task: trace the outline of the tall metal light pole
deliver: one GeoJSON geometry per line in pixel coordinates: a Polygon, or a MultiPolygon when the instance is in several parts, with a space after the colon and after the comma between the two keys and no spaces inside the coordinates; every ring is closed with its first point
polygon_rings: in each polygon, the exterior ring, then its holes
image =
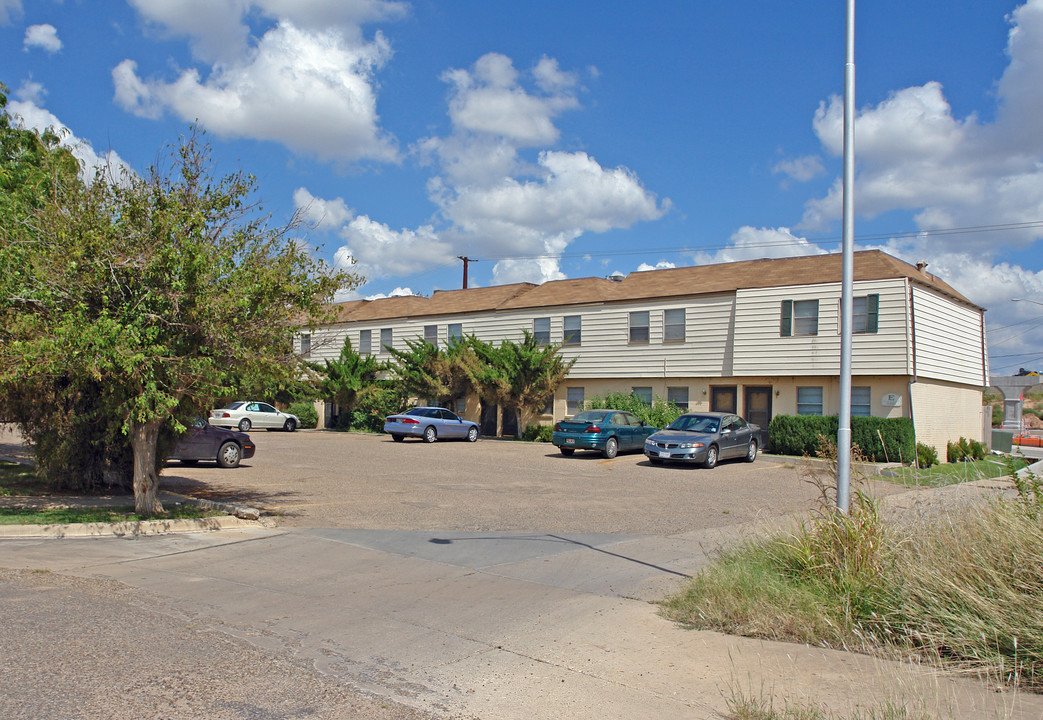
{"type": "Polygon", "coordinates": [[[837,479],[837,507],[840,512],[847,513],[849,509],[851,457],[851,382],[852,360],[853,289],[854,185],[854,135],[855,101],[854,24],[855,0],[846,0],[846,53],[844,79],[843,200],[842,263],[840,397],[837,449],[838,470],[837,479]]]}

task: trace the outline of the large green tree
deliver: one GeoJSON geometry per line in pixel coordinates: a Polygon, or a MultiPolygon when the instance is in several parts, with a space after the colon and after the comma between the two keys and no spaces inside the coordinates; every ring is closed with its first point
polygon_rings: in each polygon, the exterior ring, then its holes
{"type": "Polygon", "coordinates": [[[407,350],[387,348],[392,357],[391,369],[399,386],[407,396],[423,400],[429,400],[448,408],[454,399],[472,391],[472,384],[465,368],[466,358],[472,352],[470,344],[465,341],[454,342],[444,349],[426,341],[422,337],[414,340],[406,340],[407,350]]]}
{"type": "MultiPolygon", "coordinates": [[[[158,499],[157,444],[161,429],[209,406],[242,383],[298,378],[301,363],[293,351],[293,335],[301,326],[320,322],[336,288],[357,286],[354,276],[330,270],[311,256],[292,234],[293,226],[275,228],[250,200],[256,182],[242,171],[214,179],[208,148],[195,132],[174,147],[170,167],[152,167],[145,177],[99,175],[86,183],[60,176],[46,163],[37,163],[52,181],[33,208],[23,204],[13,212],[19,231],[2,234],[0,267],[16,266],[17,276],[0,284],[0,321],[4,334],[0,357],[0,387],[27,387],[61,380],[81,388],[93,382],[99,394],[95,402],[128,439],[133,451],[133,484],[137,511],[148,514],[163,511],[158,499]]],[[[0,136],[6,136],[13,126],[6,114],[0,136]]]]}
{"type": "Polygon", "coordinates": [[[323,398],[335,402],[342,413],[351,413],[360,402],[365,402],[372,396],[379,392],[378,377],[385,368],[384,364],[371,355],[364,355],[354,350],[349,338],[346,338],[339,356],[336,360],[324,360],[324,366],[311,365],[321,376],[319,384],[323,398]]]}
{"type": "Polygon", "coordinates": [[[465,366],[474,387],[483,399],[517,413],[517,437],[521,437],[527,420],[545,407],[568,374],[576,360],[565,361],[560,354],[561,345],[539,343],[532,333],[526,331],[520,344],[506,339],[497,347],[471,336],[468,340],[474,361],[465,366]]]}

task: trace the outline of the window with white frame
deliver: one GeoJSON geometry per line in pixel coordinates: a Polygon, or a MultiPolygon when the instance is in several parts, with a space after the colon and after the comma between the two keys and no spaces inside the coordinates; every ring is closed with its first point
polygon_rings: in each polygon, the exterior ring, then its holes
{"type": "Polygon", "coordinates": [[[582,320],[580,315],[564,316],[564,325],[563,344],[567,346],[577,346],[581,344],[582,334],[582,320]]]}
{"type": "Polygon", "coordinates": [[[683,307],[678,309],[668,309],[664,311],[664,334],[663,338],[664,342],[684,342],[686,339],[686,311],[683,307]]]}
{"type": "Polygon", "coordinates": [[[385,328],[380,330],[380,352],[387,352],[389,348],[393,347],[393,328],[385,328]]]}
{"type": "Polygon", "coordinates": [[[552,394],[547,400],[545,405],[541,411],[541,415],[553,415],[554,396],[552,394]]]}
{"type": "Polygon", "coordinates": [[[462,324],[458,323],[448,324],[448,344],[451,346],[463,339],[463,335],[462,324]]]}
{"type": "Polygon", "coordinates": [[[426,343],[437,346],[438,342],[438,329],[437,325],[425,325],[423,331],[423,336],[426,343]]]}
{"type": "Polygon", "coordinates": [[[856,417],[867,417],[871,416],[871,388],[867,386],[862,387],[851,387],[851,404],[850,408],[851,416],[856,417]]]}
{"type": "Polygon", "coordinates": [[[632,390],[633,394],[643,403],[648,405],[652,405],[652,388],[648,386],[642,386],[640,387],[633,387],[632,390]]]}
{"type": "Polygon", "coordinates": [[[584,400],[584,387],[567,387],[567,415],[573,415],[583,410],[584,400]]]}
{"type": "Polygon", "coordinates": [[[797,415],[823,415],[823,389],[820,385],[816,387],[797,387],[797,415]]]}
{"type": "Polygon", "coordinates": [[[649,343],[649,321],[650,313],[646,311],[629,312],[629,343],[649,343]]]}
{"type": "Polygon", "coordinates": [[[685,387],[667,387],[667,401],[686,411],[689,409],[689,389],[686,385],[685,387]]]}
{"type": "Polygon", "coordinates": [[[535,340],[538,345],[545,346],[550,344],[550,318],[535,318],[533,321],[533,335],[535,340]]]}
{"type": "Polygon", "coordinates": [[[467,405],[467,400],[466,396],[461,396],[454,399],[454,409],[457,415],[463,416],[465,414],[467,405]]]}
{"type": "Polygon", "coordinates": [[[868,294],[870,295],[853,297],[852,304],[853,315],[852,320],[852,332],[863,334],[877,333],[878,329],[879,299],[879,294],[868,294]]]}
{"type": "Polygon", "coordinates": [[[818,310],[819,300],[783,300],[781,306],[780,335],[784,337],[791,336],[813,336],[818,334],[818,310]]]}
{"type": "Polygon", "coordinates": [[[301,335],[300,341],[301,345],[301,357],[306,358],[310,356],[311,346],[311,333],[306,333],[301,335]]]}
{"type": "Polygon", "coordinates": [[[372,331],[367,329],[368,330],[360,330],[359,353],[367,355],[372,353],[372,331]]]}

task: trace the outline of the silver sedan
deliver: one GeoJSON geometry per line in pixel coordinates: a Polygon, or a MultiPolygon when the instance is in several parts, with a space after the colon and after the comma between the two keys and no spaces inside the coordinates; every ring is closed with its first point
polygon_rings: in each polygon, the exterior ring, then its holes
{"type": "Polygon", "coordinates": [[[670,462],[698,463],[707,468],[713,468],[720,459],[742,458],[751,463],[756,459],[759,449],[765,446],[767,440],[766,433],[757,425],[748,423],[742,418],[733,414],[706,412],[686,414],[679,417],[667,428],[651,435],[645,442],[644,453],[654,465],[670,462]]]}
{"type": "Polygon", "coordinates": [[[475,442],[480,434],[477,423],[463,419],[448,409],[436,407],[418,407],[401,414],[387,416],[383,431],[389,433],[395,442],[400,442],[406,437],[418,437],[430,444],[437,439],[457,438],[475,442]]]}

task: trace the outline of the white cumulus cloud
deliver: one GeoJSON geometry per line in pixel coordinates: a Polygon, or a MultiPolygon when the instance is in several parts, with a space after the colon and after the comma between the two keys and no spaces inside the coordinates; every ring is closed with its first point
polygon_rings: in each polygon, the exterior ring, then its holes
{"type": "Polygon", "coordinates": [[[58,38],[56,28],[49,24],[30,25],[26,30],[23,42],[23,46],[26,51],[33,48],[41,49],[51,54],[59,52],[62,47],[62,41],[58,38]]]}
{"type": "Polygon", "coordinates": [[[494,283],[537,282],[564,278],[558,262],[569,244],[586,233],[602,233],[661,218],[671,205],[643,187],[638,177],[626,167],[604,167],[587,153],[553,149],[560,135],[553,121],[561,112],[580,108],[575,94],[580,88],[578,74],[562,70],[555,59],[543,56],[531,70],[518,71],[509,57],[491,52],[478,59],[471,68],[449,70],[441,76],[449,84],[448,111],[453,131],[446,137],[425,137],[414,146],[417,158],[437,172],[428,182],[429,197],[438,210],[436,223],[413,230],[393,231],[384,224],[362,216],[346,222],[337,233],[347,241],[338,257],[355,259],[370,277],[406,274],[456,263],[457,255],[498,259],[493,268],[494,283]]]}
{"type": "Polygon", "coordinates": [[[395,140],[380,127],[374,77],[392,55],[390,44],[381,33],[366,41],[357,22],[400,16],[402,5],[371,0],[284,2],[272,0],[194,0],[184,3],[170,3],[163,0],[132,0],[143,16],[172,35],[188,35],[194,54],[205,66],[183,69],[175,80],[140,77],[136,60],[128,58],[113,69],[114,99],[125,110],[153,120],[168,112],[226,138],[245,138],[280,143],[295,153],[341,164],[363,161],[396,162],[399,156],[395,140]],[[244,18],[253,10],[279,19],[255,41],[250,37],[244,18]]]}
{"type": "MultiPolygon", "coordinates": [[[[92,180],[98,171],[103,171],[114,181],[118,182],[124,173],[132,176],[135,172],[115,151],[111,150],[99,155],[88,141],[78,138],[54,115],[31,100],[9,101],[7,108],[8,112],[20,119],[22,126],[41,132],[52,128],[60,138],[60,144],[69,150],[82,166],[81,175],[85,180],[92,180]]],[[[41,97],[43,92],[41,87],[32,87],[29,94],[41,97]]]]}
{"type": "MultiPolygon", "coordinates": [[[[878,105],[861,109],[855,120],[855,149],[857,168],[854,205],[858,214],[871,217],[893,210],[913,211],[920,229],[1024,223],[1043,219],[1043,82],[1043,0],[1030,0],[1011,13],[1007,50],[1010,61],[996,88],[997,112],[994,122],[983,122],[975,115],[955,118],[940,83],[934,81],[897,91],[878,105]]],[[[825,150],[838,158],[842,153],[843,99],[834,96],[816,111],[813,126],[825,150]]],[[[825,197],[809,200],[800,228],[822,230],[841,215],[841,188],[839,178],[825,197]]],[[[972,235],[949,237],[947,247],[960,250],[974,247],[979,238],[972,235]]],[[[1036,242],[1043,234],[1038,228],[1008,235],[1010,241],[1025,244],[1036,242]]]]}
{"type": "Polygon", "coordinates": [[[675,263],[663,260],[656,263],[654,266],[650,264],[642,262],[637,269],[638,272],[644,272],[653,270],[668,269],[672,269],[677,267],[675,263]]]}

